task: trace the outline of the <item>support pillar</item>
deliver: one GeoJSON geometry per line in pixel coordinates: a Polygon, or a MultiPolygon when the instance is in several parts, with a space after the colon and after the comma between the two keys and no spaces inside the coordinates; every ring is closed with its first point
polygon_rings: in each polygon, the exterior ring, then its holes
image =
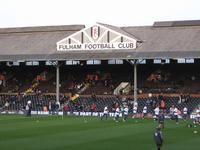
{"type": "Polygon", "coordinates": [[[137,101],[137,60],[135,60],[134,63],[134,101],[137,101]]]}
{"type": "Polygon", "coordinates": [[[59,68],[59,64],[57,64],[56,67],[56,102],[60,101],[59,100],[60,90],[60,75],[59,68]]]}

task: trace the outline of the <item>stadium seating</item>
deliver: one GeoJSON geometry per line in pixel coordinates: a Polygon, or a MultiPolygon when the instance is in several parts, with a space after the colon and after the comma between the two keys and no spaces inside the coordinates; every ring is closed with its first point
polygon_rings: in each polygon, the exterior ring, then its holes
{"type": "MultiPolygon", "coordinates": [[[[122,82],[130,83],[133,88],[133,67],[129,64],[124,64],[122,65],[112,65],[84,66],[70,66],[62,65],[60,69],[60,89],[61,97],[60,95],[61,106],[64,102],[69,105],[72,111],[81,111],[79,110],[89,111],[93,103],[95,103],[98,111],[102,111],[106,104],[112,112],[114,107],[116,103],[120,104],[125,103],[122,97],[127,97],[125,101],[129,106],[131,113],[133,105],[133,89],[125,95],[122,94],[117,96],[113,94],[114,89],[122,82]],[[77,93],[81,96],[73,101],[68,97],[77,93]]],[[[144,106],[147,106],[149,113],[153,113],[154,106],[161,101],[158,95],[163,95],[167,111],[173,104],[181,110],[186,106],[190,112],[200,103],[200,94],[199,90],[200,82],[200,76],[198,72],[199,64],[175,64],[163,65],[148,64],[144,65],[138,65],[138,112],[141,113],[144,106]],[[148,93],[154,94],[149,98],[148,93]]],[[[47,66],[43,65],[39,66],[7,66],[1,64],[0,75],[0,108],[5,109],[5,103],[9,104],[6,109],[12,111],[16,111],[25,107],[28,100],[32,101],[33,110],[43,110],[43,107],[48,107],[50,101],[55,101],[56,99],[55,93],[56,89],[56,70],[54,66],[47,66]]]]}

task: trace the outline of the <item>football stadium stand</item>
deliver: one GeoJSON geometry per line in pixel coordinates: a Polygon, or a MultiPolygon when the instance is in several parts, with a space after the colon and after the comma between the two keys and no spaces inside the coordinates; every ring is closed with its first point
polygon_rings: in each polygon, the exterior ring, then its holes
{"type": "Polygon", "coordinates": [[[199,70],[200,64],[200,47],[199,38],[200,26],[199,21],[170,21],[168,22],[155,22],[153,26],[137,27],[117,27],[100,23],[88,28],[83,25],[77,25],[46,27],[8,28],[0,29],[0,104],[1,112],[18,112],[25,109],[27,102],[32,101],[32,111],[57,111],[65,108],[67,112],[82,111],[89,111],[102,112],[104,107],[108,106],[111,112],[117,104],[122,105],[127,104],[132,114],[134,102],[138,102],[138,113],[142,113],[143,106],[147,106],[148,112],[152,114],[155,107],[163,100],[165,104],[166,112],[173,104],[180,110],[187,106],[190,114],[200,102],[200,74],[199,70]]]}

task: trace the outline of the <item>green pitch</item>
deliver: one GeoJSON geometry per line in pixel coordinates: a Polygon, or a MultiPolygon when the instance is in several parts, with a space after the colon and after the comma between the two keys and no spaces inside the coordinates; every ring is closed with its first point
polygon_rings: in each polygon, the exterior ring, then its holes
{"type": "MultiPolygon", "coordinates": [[[[27,118],[23,116],[12,116],[0,115],[0,149],[3,150],[130,150],[155,150],[156,148],[154,143],[153,136],[154,130],[157,124],[153,120],[143,119],[133,119],[129,118],[126,123],[121,121],[117,123],[110,119],[101,121],[98,117],[67,117],[53,116],[48,117],[46,116],[34,116],[30,118],[27,118]]],[[[191,128],[186,128],[186,124],[192,121],[180,121],[178,125],[173,121],[168,120],[165,124],[165,129],[163,130],[165,142],[162,150],[199,150],[200,134],[200,126],[195,127],[191,128]],[[193,133],[196,129],[197,133],[193,133]]]]}

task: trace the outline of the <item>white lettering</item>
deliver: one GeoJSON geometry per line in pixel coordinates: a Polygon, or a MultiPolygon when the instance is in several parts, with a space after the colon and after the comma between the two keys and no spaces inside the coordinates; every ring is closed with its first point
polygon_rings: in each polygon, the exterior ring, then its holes
{"type": "Polygon", "coordinates": [[[129,49],[134,48],[134,44],[132,43],[119,43],[118,46],[120,49],[129,49]]]}
{"type": "Polygon", "coordinates": [[[135,43],[129,42],[125,42],[127,43],[93,43],[89,44],[91,43],[79,44],[59,44],[57,45],[57,49],[58,51],[62,51],[79,50],[111,50],[128,49],[135,49],[136,47],[135,43]]]}

